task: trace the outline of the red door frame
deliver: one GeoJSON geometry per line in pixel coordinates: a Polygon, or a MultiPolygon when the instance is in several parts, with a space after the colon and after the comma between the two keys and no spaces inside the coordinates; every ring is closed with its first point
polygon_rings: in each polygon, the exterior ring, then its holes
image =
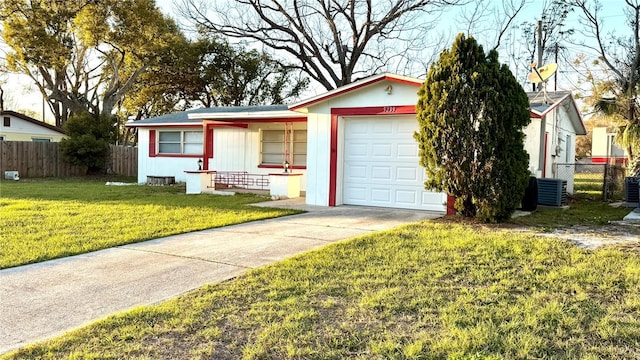
{"type": "Polygon", "coordinates": [[[339,117],[346,116],[364,116],[369,115],[373,116],[382,115],[397,115],[416,114],[415,105],[391,105],[387,106],[357,107],[331,108],[330,139],[330,155],[329,178],[329,197],[328,202],[329,206],[336,206],[337,186],[338,150],[338,124],[339,117]]]}

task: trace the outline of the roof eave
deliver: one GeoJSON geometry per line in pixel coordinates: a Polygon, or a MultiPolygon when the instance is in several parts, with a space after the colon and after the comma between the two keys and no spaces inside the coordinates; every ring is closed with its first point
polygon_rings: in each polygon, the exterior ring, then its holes
{"type": "Polygon", "coordinates": [[[418,87],[424,82],[420,79],[387,73],[382,73],[384,74],[375,75],[352,83],[327,92],[293,104],[289,106],[289,109],[293,111],[304,112],[307,107],[320,103],[337,96],[386,80],[407,84],[418,87]]]}
{"type": "Polygon", "coordinates": [[[160,123],[140,123],[140,121],[129,121],[124,125],[127,127],[174,127],[183,126],[187,127],[194,126],[201,126],[203,121],[193,122],[182,122],[160,123]]]}
{"type": "Polygon", "coordinates": [[[302,115],[296,112],[287,110],[283,111],[268,111],[246,112],[236,112],[218,113],[214,112],[206,113],[200,113],[188,114],[188,118],[192,120],[198,119],[201,120],[217,120],[226,121],[254,119],[286,118],[298,118],[302,115]]]}

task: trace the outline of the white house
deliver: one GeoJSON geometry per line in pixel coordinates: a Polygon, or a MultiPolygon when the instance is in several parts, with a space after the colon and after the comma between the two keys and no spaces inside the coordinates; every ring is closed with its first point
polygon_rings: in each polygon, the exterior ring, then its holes
{"type": "Polygon", "coordinates": [[[29,141],[58,142],[66,136],[62,129],[14,111],[5,110],[0,113],[0,141],[29,141]]]}
{"type": "Polygon", "coordinates": [[[567,180],[567,191],[573,194],[573,185],[576,135],[586,135],[586,129],[583,122],[582,117],[570,92],[551,92],[546,94],[540,93],[528,93],[530,104],[531,122],[524,130],[526,136],[525,143],[525,148],[529,155],[529,166],[532,174],[539,178],[561,178],[567,180]]]}
{"type": "Polygon", "coordinates": [[[591,157],[592,163],[599,164],[606,164],[611,163],[622,164],[626,162],[628,158],[627,150],[621,148],[614,142],[615,134],[614,132],[608,132],[606,127],[594,127],[592,131],[592,148],[591,152],[592,158],[591,157]]]}
{"type": "MultiPolygon", "coordinates": [[[[231,172],[244,172],[258,175],[281,174],[284,160],[301,179],[300,187],[306,194],[306,202],[311,205],[332,206],[347,204],[441,211],[445,210],[446,194],[424,190],[425,171],[419,166],[418,147],[413,135],[418,126],[415,116],[415,105],[418,99],[417,91],[423,80],[382,73],[294,104],[252,107],[207,108],[194,110],[133,122],[127,125],[138,129],[139,153],[138,182],[146,182],[148,176],[174,176],[177,181],[187,181],[186,171],[197,172],[202,158],[202,171],[231,172]]],[[[541,138],[538,132],[551,133],[554,109],[563,107],[553,105],[540,112],[532,112],[532,117],[539,119],[538,124],[527,131],[527,139],[541,138]]],[[[539,149],[529,150],[530,153],[546,155],[539,149]]],[[[539,166],[539,158],[535,157],[531,165],[539,166]]],[[[536,141],[528,141],[528,145],[534,146],[536,141]]],[[[578,113],[577,124],[582,124],[578,113]]],[[[545,172],[541,176],[551,175],[545,172]]]]}

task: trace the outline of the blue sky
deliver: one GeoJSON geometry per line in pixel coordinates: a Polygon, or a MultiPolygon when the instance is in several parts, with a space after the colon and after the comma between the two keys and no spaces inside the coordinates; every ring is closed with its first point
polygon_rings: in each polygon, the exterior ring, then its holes
{"type": "MultiPolygon", "coordinates": [[[[11,76],[5,90],[11,98],[10,102],[15,103],[17,109],[29,109],[38,113],[42,113],[42,100],[39,94],[31,89],[30,79],[25,76],[11,76]]],[[[445,40],[441,43],[445,46],[449,46],[456,34],[467,30],[467,25],[460,21],[459,12],[464,9],[451,9],[441,16],[432,35],[445,40]]],[[[624,6],[624,0],[603,0],[602,14],[605,21],[605,28],[609,31],[620,32],[629,30],[624,26],[625,16],[622,10],[624,6]]],[[[565,65],[561,61],[559,71],[558,90],[573,90],[580,86],[579,77],[579,72],[565,65]]],[[[534,22],[540,18],[544,0],[529,0],[524,10],[519,14],[514,23],[518,25],[524,21],[534,22]]],[[[173,0],[156,0],[159,7],[165,12],[175,17],[173,0]]],[[[492,42],[494,32],[488,30],[474,35],[480,43],[492,42]]],[[[580,27],[579,13],[572,13],[567,22],[567,27],[580,27]]],[[[569,58],[587,50],[570,43],[564,44],[571,53],[569,58]]],[[[309,95],[313,95],[324,90],[315,86],[310,88],[309,95]]],[[[508,52],[501,48],[501,61],[508,62],[509,58],[504,54],[508,52]]],[[[517,52],[520,46],[516,43],[511,46],[511,52],[517,52]]],[[[417,76],[424,76],[424,69],[421,73],[412,73],[406,75],[417,76]]],[[[430,49],[429,57],[440,52],[434,49],[430,49]]],[[[480,27],[484,25],[490,26],[491,16],[487,21],[482,23],[480,27]]],[[[499,4],[498,1],[487,0],[491,4],[499,4]]],[[[519,63],[521,70],[528,65],[519,63]]],[[[51,120],[51,115],[47,115],[47,120],[51,120]]],[[[518,34],[510,34],[514,37],[518,34]]],[[[582,88],[583,92],[588,91],[582,88]]]]}

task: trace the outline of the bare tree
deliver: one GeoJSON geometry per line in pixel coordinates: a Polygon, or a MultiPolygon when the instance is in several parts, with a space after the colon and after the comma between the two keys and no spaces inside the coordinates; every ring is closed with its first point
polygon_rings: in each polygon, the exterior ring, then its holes
{"type": "Polygon", "coordinates": [[[399,0],[380,2],[368,0],[295,0],[289,1],[267,0],[240,0],[210,3],[202,0],[176,0],[181,15],[190,20],[198,31],[221,35],[248,41],[254,40],[265,46],[294,58],[299,69],[328,90],[347,84],[385,69],[396,67],[402,62],[402,54],[411,52],[419,37],[427,37],[426,29],[431,29],[433,25],[429,18],[451,5],[459,4],[465,0],[399,0]]]}
{"type": "Polygon", "coordinates": [[[619,127],[616,139],[619,144],[627,149],[632,166],[640,177],[640,161],[634,161],[640,148],[640,101],[639,97],[640,73],[640,0],[625,0],[624,12],[626,16],[627,31],[620,31],[619,25],[616,33],[605,31],[604,19],[601,14],[602,4],[596,0],[591,1],[583,0],[564,0],[565,3],[576,8],[581,15],[584,28],[578,30],[582,38],[590,38],[591,42],[581,42],[580,44],[585,50],[597,54],[597,58],[595,65],[603,65],[610,76],[595,82],[598,87],[607,91],[594,91],[594,99],[590,99],[596,110],[600,110],[605,113],[617,115],[624,120],[619,127]]]}
{"type": "Polygon", "coordinates": [[[507,0],[499,2],[488,0],[475,0],[474,6],[468,7],[460,13],[461,23],[467,23],[467,34],[477,37],[484,37],[491,44],[493,44],[492,49],[497,50],[500,46],[508,30],[512,28],[516,18],[521,12],[527,3],[527,0],[507,0]]]}

